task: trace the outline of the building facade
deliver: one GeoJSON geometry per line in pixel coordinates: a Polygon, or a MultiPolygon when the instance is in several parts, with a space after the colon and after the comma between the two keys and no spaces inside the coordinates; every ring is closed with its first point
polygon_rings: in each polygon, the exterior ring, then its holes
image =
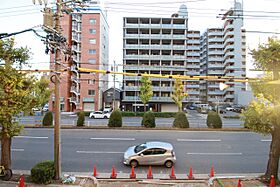
{"type": "MultiPolygon", "coordinates": [[[[245,31],[243,28],[243,21],[242,16],[243,12],[241,3],[235,1],[234,7],[226,12],[223,17],[224,23],[222,28],[211,28],[206,30],[201,37],[201,75],[206,76],[211,76],[239,78],[245,79],[246,75],[246,44],[245,31]]],[[[238,99],[246,87],[245,83],[231,81],[211,80],[200,80],[200,98],[202,103],[218,103],[239,104],[243,104],[238,99]],[[218,87],[221,82],[229,86],[223,90],[218,87]]]]}
{"type": "MultiPolygon", "coordinates": [[[[68,43],[71,48],[71,56],[62,55],[62,69],[66,67],[68,71],[61,74],[60,98],[61,102],[61,111],[75,111],[80,110],[89,111],[98,110],[103,108],[103,103],[102,92],[108,88],[108,76],[101,74],[82,74],[78,72],[77,68],[87,68],[104,70],[108,68],[109,31],[109,27],[107,21],[107,17],[102,8],[102,6],[99,1],[90,1],[87,8],[79,11],[74,12],[69,15],[64,15],[61,19],[62,30],[63,34],[66,38],[68,43]]],[[[54,96],[49,103],[50,107],[51,111],[54,103],[54,96]]],[[[51,55],[51,62],[54,62],[54,55],[51,55]]]]}
{"type": "MultiPolygon", "coordinates": [[[[124,41],[123,46],[123,62],[124,64],[123,71],[127,73],[173,75],[199,75],[199,58],[200,54],[199,47],[199,31],[188,31],[188,16],[186,6],[182,5],[177,15],[167,18],[132,17],[124,17],[123,36],[124,41]],[[191,59],[189,63],[186,57],[191,59]]],[[[171,98],[171,96],[173,89],[174,80],[167,78],[149,78],[152,82],[153,94],[149,102],[149,108],[153,110],[162,112],[167,111],[177,111],[178,109],[171,98]]],[[[141,77],[123,76],[123,92],[122,109],[129,111],[144,111],[144,106],[139,96],[140,90],[140,81],[141,77]]],[[[192,81],[184,81],[185,91],[189,93],[189,97],[184,100],[183,103],[187,103],[187,99],[199,99],[199,91],[198,82],[192,81]]]]}
{"type": "MultiPolygon", "coordinates": [[[[242,17],[243,11],[241,2],[234,1],[234,6],[225,13],[223,17],[224,23],[221,28],[208,28],[201,36],[199,31],[193,31],[188,28],[188,14],[186,5],[182,5],[177,14],[174,14],[169,18],[129,17],[124,18],[123,33],[123,54],[124,72],[141,74],[146,73],[150,74],[173,75],[204,76],[210,76],[240,78],[246,79],[246,53],[245,30],[242,29],[243,25],[243,21],[242,17]]],[[[232,81],[228,79],[223,81],[218,79],[201,79],[199,80],[184,80],[184,89],[188,94],[183,103],[183,107],[189,103],[214,103],[241,104],[239,101],[240,96],[246,87],[245,83],[232,81]],[[228,86],[223,91],[220,87],[220,83],[224,83],[228,86]]],[[[177,107],[171,98],[173,88],[174,80],[166,78],[151,78],[153,89],[153,95],[149,102],[149,107],[156,111],[177,111],[177,107]]],[[[123,97],[122,108],[129,111],[143,111],[143,104],[139,97],[140,89],[140,77],[123,76],[123,97]]]]}

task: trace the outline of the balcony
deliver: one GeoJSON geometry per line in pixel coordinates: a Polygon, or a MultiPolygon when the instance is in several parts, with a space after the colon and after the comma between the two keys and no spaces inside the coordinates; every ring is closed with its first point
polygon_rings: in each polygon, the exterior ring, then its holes
{"type": "Polygon", "coordinates": [[[73,45],[72,48],[72,50],[77,52],[81,52],[81,47],[73,45]]]}
{"type": "Polygon", "coordinates": [[[200,46],[193,46],[189,45],[188,47],[187,45],[187,49],[190,50],[200,50],[200,46]]]}
{"type": "Polygon", "coordinates": [[[134,23],[125,23],[125,27],[128,28],[138,28],[139,26],[139,24],[138,23],[132,24],[134,23]]]}
{"type": "Polygon", "coordinates": [[[224,71],[222,70],[208,70],[208,75],[223,75],[224,73],[224,71]]]}
{"type": "Polygon", "coordinates": [[[70,90],[70,92],[71,92],[77,95],[77,96],[80,95],[80,89],[78,87],[72,86],[70,90]]]}
{"type": "Polygon", "coordinates": [[[186,39],[186,36],[184,35],[177,35],[173,34],[172,38],[177,39],[186,39]]]}
{"type": "Polygon", "coordinates": [[[77,97],[71,97],[70,100],[71,103],[75,103],[77,106],[80,102],[80,99],[77,97]]]}
{"type": "Polygon", "coordinates": [[[138,38],[140,36],[137,34],[125,34],[124,38],[138,38]]]}
{"type": "Polygon", "coordinates": [[[79,78],[76,76],[71,76],[71,80],[79,84],[80,82],[79,78]]]}
{"type": "Polygon", "coordinates": [[[125,91],[138,91],[141,89],[137,86],[131,86],[125,85],[124,88],[125,91]]]}
{"type": "Polygon", "coordinates": [[[173,89],[172,87],[164,86],[166,87],[158,86],[153,86],[153,91],[166,91],[170,92],[174,90],[173,89]]]}
{"type": "Polygon", "coordinates": [[[199,95],[200,93],[200,91],[187,91],[188,95],[199,95]]]}
{"type": "Polygon", "coordinates": [[[77,75],[78,73],[78,67],[76,65],[72,65],[71,67],[71,71],[76,73],[77,75]]]}
{"type": "Polygon", "coordinates": [[[183,45],[173,45],[173,49],[178,50],[186,50],[186,47],[183,45]]]}

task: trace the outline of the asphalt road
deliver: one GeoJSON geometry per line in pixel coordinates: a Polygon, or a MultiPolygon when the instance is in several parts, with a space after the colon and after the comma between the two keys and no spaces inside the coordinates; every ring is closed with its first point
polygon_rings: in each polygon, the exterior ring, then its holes
{"type": "MultiPolygon", "coordinates": [[[[198,113],[195,111],[189,110],[187,116],[188,114],[188,118],[190,125],[190,127],[199,128],[206,128],[206,122],[207,114],[202,114],[198,113]]],[[[20,124],[41,124],[42,116],[26,116],[19,118],[19,120],[20,124]]],[[[142,117],[123,117],[123,126],[141,126],[141,123],[142,117]]],[[[92,126],[107,126],[108,122],[108,119],[91,119],[87,117],[86,116],[85,125],[92,126]]],[[[243,127],[243,123],[241,120],[237,119],[228,119],[222,118],[224,128],[225,127],[239,127],[237,128],[243,127]]],[[[61,115],[61,125],[76,125],[77,118],[76,115],[61,115]]],[[[156,125],[159,127],[171,127],[173,123],[174,119],[175,118],[156,118],[156,125]]],[[[228,111],[228,115],[237,115],[237,113],[229,112],[228,111]]]]}
{"type": "MultiPolygon", "coordinates": [[[[191,165],[194,173],[205,174],[209,173],[211,165],[213,165],[217,173],[264,173],[268,157],[268,153],[270,142],[270,137],[264,137],[258,134],[249,132],[224,132],[188,131],[136,130],[132,130],[78,129],[62,129],[61,133],[62,159],[62,171],[67,172],[91,172],[95,164],[99,173],[110,173],[113,165],[115,166],[118,172],[129,173],[131,168],[122,164],[123,153],[129,146],[152,140],[166,141],[172,143],[176,152],[177,160],[175,167],[176,174],[186,174],[191,165]]],[[[37,163],[43,160],[53,160],[53,129],[24,129],[22,135],[13,139],[12,148],[12,168],[18,170],[29,170],[37,163]]],[[[171,171],[163,167],[153,167],[153,173],[166,173],[171,171]]],[[[147,166],[143,166],[136,168],[136,173],[147,173],[147,166]]]]}

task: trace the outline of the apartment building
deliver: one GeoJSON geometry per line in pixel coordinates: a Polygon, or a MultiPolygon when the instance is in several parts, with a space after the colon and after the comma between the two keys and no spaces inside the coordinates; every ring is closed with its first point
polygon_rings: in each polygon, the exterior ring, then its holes
{"type": "MultiPolygon", "coordinates": [[[[62,30],[63,34],[66,38],[71,50],[72,55],[70,56],[62,54],[61,58],[62,62],[61,68],[68,68],[68,71],[61,74],[60,93],[61,107],[61,111],[76,111],[80,110],[89,111],[98,110],[103,108],[102,99],[103,91],[108,89],[108,75],[89,73],[91,74],[82,74],[77,71],[77,68],[87,68],[104,70],[108,68],[108,59],[109,27],[107,21],[107,17],[102,6],[98,0],[88,2],[87,7],[82,10],[78,10],[68,15],[65,14],[61,19],[62,30]]],[[[50,110],[52,110],[54,102],[54,95],[49,103],[50,110]]],[[[54,55],[51,55],[51,65],[53,67],[54,55]]]]}
{"type": "MultiPolygon", "coordinates": [[[[241,2],[234,2],[234,7],[226,12],[223,17],[224,23],[222,28],[210,28],[205,31],[201,37],[200,44],[201,42],[201,55],[200,74],[206,76],[214,76],[240,78],[246,78],[246,45],[245,30],[242,29],[243,23],[242,14],[243,14],[241,2]]],[[[218,103],[241,104],[238,99],[246,87],[245,83],[231,81],[221,82],[229,86],[225,90],[220,90],[219,86],[220,80],[200,80],[200,98],[203,103],[218,103]]]]}
{"type": "MultiPolygon", "coordinates": [[[[142,73],[168,75],[199,75],[199,58],[200,54],[199,45],[200,39],[199,41],[200,31],[188,31],[188,15],[186,6],[182,5],[177,14],[175,14],[171,17],[162,18],[138,17],[124,17],[123,34],[124,41],[123,46],[123,62],[124,64],[123,71],[129,73],[142,73]]],[[[155,111],[177,111],[178,109],[171,98],[171,96],[173,89],[174,80],[167,78],[151,78],[153,89],[153,95],[149,103],[149,108],[151,108],[155,111]]],[[[143,111],[143,104],[139,97],[140,89],[140,77],[123,76],[123,92],[122,109],[129,111],[143,111]]],[[[199,100],[199,90],[198,81],[184,81],[185,91],[189,93],[189,96],[183,101],[184,105],[189,100],[199,100]]]]}

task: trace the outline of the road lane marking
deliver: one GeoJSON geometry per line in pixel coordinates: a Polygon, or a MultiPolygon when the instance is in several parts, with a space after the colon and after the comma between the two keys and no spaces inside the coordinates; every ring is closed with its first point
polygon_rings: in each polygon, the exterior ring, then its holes
{"type": "Polygon", "coordinates": [[[122,154],[125,152],[111,152],[97,151],[75,151],[78,153],[95,154],[122,154]]]}
{"type": "Polygon", "coordinates": [[[262,139],[261,142],[271,142],[273,140],[269,139],[262,139]]]}
{"type": "Polygon", "coordinates": [[[177,141],[178,141],[181,142],[179,141],[184,142],[221,142],[221,139],[177,139],[177,141]]]}
{"type": "Polygon", "coordinates": [[[223,156],[234,156],[237,155],[235,156],[242,155],[242,153],[187,153],[187,155],[213,155],[220,156],[218,155],[223,156]]]}
{"type": "Polygon", "coordinates": [[[127,141],[133,141],[136,139],[134,138],[89,138],[92,140],[114,140],[127,141]]]}
{"type": "Polygon", "coordinates": [[[42,137],[28,136],[15,136],[15,138],[20,138],[33,139],[48,139],[48,137],[42,137]]]}
{"type": "Polygon", "coordinates": [[[11,149],[11,151],[16,151],[21,152],[25,150],[23,149],[11,149]]]}

